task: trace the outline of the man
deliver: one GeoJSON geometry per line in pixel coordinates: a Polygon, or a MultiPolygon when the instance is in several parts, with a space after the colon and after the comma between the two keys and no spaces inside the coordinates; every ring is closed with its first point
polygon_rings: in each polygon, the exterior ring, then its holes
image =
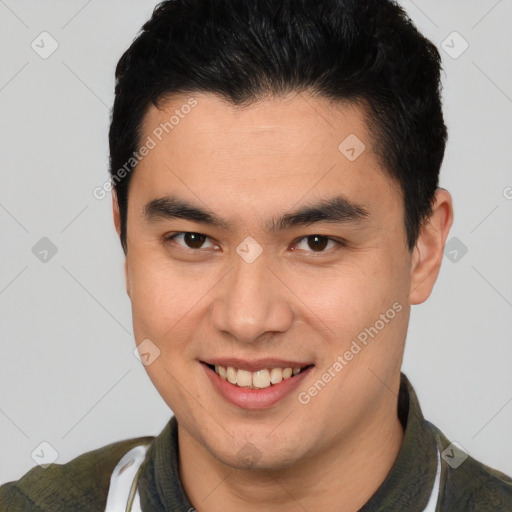
{"type": "Polygon", "coordinates": [[[110,137],[114,222],[125,253],[126,289],[132,303],[135,340],[149,376],[174,415],[160,436],[124,440],[85,454],[65,464],[33,469],[17,481],[0,487],[0,502],[4,510],[281,511],[504,511],[512,508],[512,479],[468,456],[423,418],[413,387],[400,371],[411,306],[426,301],[435,285],[453,215],[451,194],[437,186],[446,140],[439,90],[440,56],[434,45],[422,36],[396,4],[383,0],[253,0],[177,0],[162,2],[119,62],[110,137]]]}

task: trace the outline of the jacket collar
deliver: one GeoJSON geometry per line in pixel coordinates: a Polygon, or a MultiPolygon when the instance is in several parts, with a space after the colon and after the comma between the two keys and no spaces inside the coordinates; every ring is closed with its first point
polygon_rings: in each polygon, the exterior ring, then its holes
{"type": "Polygon", "coordinates": [[[394,464],[385,480],[370,499],[359,512],[390,511],[397,512],[415,510],[423,511],[426,506],[432,493],[437,467],[437,445],[435,437],[424,418],[415,392],[405,374],[401,373],[401,380],[398,401],[398,416],[404,428],[404,436],[401,448],[394,464]]]}
{"type": "MultiPolygon", "coordinates": [[[[436,440],[424,418],[415,391],[406,376],[402,372],[398,401],[398,416],[404,428],[404,438],[397,458],[387,477],[371,498],[359,512],[390,511],[397,512],[415,510],[423,510],[427,504],[433,487],[437,466],[437,449],[436,440]]],[[[139,481],[140,495],[142,510],[146,511],[161,510],[167,512],[181,512],[193,508],[181,482],[179,471],[178,428],[176,417],[173,416],[159,435],[155,438],[148,451],[146,460],[142,466],[139,481]]]]}

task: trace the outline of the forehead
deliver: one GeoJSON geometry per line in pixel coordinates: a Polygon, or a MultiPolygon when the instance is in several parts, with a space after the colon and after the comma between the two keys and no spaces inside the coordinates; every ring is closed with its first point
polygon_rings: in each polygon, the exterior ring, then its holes
{"type": "Polygon", "coordinates": [[[247,105],[238,106],[214,94],[194,93],[196,94],[172,96],[161,103],[159,108],[150,105],[143,120],[143,135],[152,135],[158,139],[172,139],[183,148],[193,145],[196,151],[207,152],[216,149],[220,152],[224,149],[232,149],[228,155],[259,151],[262,156],[286,154],[289,159],[298,159],[305,153],[313,154],[321,147],[333,149],[336,160],[339,155],[339,144],[350,135],[359,138],[358,149],[362,148],[361,143],[370,151],[373,144],[364,117],[363,107],[354,103],[331,102],[323,98],[315,98],[303,93],[291,93],[286,96],[267,97],[247,105]],[[241,146],[237,143],[243,140],[251,143],[241,146]],[[188,137],[194,133],[194,141],[188,137]]]}
{"type": "Polygon", "coordinates": [[[170,97],[158,108],[152,105],[144,117],[141,144],[147,144],[150,139],[152,148],[138,165],[130,185],[148,201],[180,190],[186,197],[199,199],[213,210],[240,208],[252,209],[253,213],[265,208],[290,208],[300,202],[330,196],[336,191],[361,204],[367,204],[384,212],[392,206],[396,208],[400,193],[396,183],[383,171],[373,150],[373,141],[365,121],[365,113],[362,107],[355,104],[341,104],[303,94],[292,94],[285,97],[267,98],[247,106],[236,106],[212,94],[195,93],[170,97]]]}

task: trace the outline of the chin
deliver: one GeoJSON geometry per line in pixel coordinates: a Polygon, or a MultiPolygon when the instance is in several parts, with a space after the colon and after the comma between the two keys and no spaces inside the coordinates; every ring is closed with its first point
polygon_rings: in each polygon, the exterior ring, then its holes
{"type": "MultiPolygon", "coordinates": [[[[210,445],[206,445],[212,456],[224,464],[231,467],[242,470],[263,471],[276,471],[283,470],[295,464],[300,461],[302,454],[297,452],[297,444],[295,441],[286,443],[286,440],[282,440],[283,445],[269,438],[267,432],[258,440],[253,437],[252,441],[240,439],[234,439],[230,438],[224,446],[214,442],[210,445]]],[[[291,436],[286,439],[296,439],[296,436],[291,436]]],[[[302,451],[304,447],[302,443],[302,451]]]]}

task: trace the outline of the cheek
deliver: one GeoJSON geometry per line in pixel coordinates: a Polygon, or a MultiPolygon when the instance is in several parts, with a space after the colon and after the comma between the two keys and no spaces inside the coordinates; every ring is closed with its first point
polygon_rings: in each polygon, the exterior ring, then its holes
{"type": "Polygon", "coordinates": [[[321,366],[330,367],[337,357],[351,351],[346,357],[350,362],[344,373],[352,379],[357,379],[363,374],[365,379],[368,373],[359,371],[362,365],[373,368],[378,373],[382,368],[382,375],[386,375],[399,359],[408,324],[408,306],[407,297],[408,289],[404,277],[403,261],[396,257],[387,258],[381,251],[369,251],[358,256],[357,262],[341,266],[335,271],[331,268],[328,275],[319,276],[315,279],[301,279],[302,293],[306,293],[308,285],[310,289],[310,299],[306,302],[309,307],[301,309],[308,317],[307,322],[314,326],[314,330],[322,334],[325,344],[325,354],[321,361],[321,366]]]}
{"type": "Polygon", "coordinates": [[[208,289],[208,283],[203,279],[196,279],[185,271],[185,267],[172,265],[163,257],[155,253],[154,249],[148,250],[134,249],[127,260],[127,269],[130,282],[132,310],[135,334],[137,341],[146,337],[153,338],[161,343],[171,337],[177,340],[182,339],[178,334],[186,324],[189,316],[195,315],[200,307],[200,298],[204,296],[208,289]]]}
{"type": "MultiPolygon", "coordinates": [[[[323,334],[325,338],[344,344],[363,329],[371,325],[397,301],[405,305],[407,285],[404,278],[407,274],[402,256],[392,252],[389,247],[373,247],[367,250],[347,254],[339,263],[324,267],[303,265],[291,266],[272,266],[274,271],[286,284],[282,289],[282,297],[295,312],[297,319],[302,320],[323,334]]],[[[215,287],[222,275],[218,268],[214,270],[212,266],[172,261],[161,251],[151,245],[133,244],[127,258],[127,270],[130,286],[135,337],[138,343],[147,337],[161,343],[172,339],[173,343],[165,345],[169,349],[184,350],[183,346],[193,336],[202,317],[208,313],[208,308],[215,296],[215,287]]],[[[275,290],[274,299],[278,299],[279,292],[275,290]]]]}
{"type": "Polygon", "coordinates": [[[153,384],[167,404],[173,410],[188,411],[187,398],[194,389],[193,383],[197,364],[195,359],[197,347],[190,340],[196,335],[197,317],[205,312],[200,309],[203,304],[200,300],[208,291],[208,284],[201,280],[196,280],[185,272],[183,267],[172,266],[153,250],[134,249],[127,259],[127,269],[130,280],[134,337],[138,345],[148,339],[157,346],[158,355],[152,362],[144,367],[153,384]]]}
{"type": "Polygon", "coordinates": [[[387,310],[402,294],[396,277],[400,275],[398,269],[392,268],[390,263],[384,263],[381,257],[368,252],[359,256],[356,261],[346,262],[342,265],[312,272],[305,272],[295,276],[294,292],[308,307],[317,319],[315,323],[322,322],[338,334],[351,331],[351,327],[356,328],[373,320],[375,315],[387,310]]]}

